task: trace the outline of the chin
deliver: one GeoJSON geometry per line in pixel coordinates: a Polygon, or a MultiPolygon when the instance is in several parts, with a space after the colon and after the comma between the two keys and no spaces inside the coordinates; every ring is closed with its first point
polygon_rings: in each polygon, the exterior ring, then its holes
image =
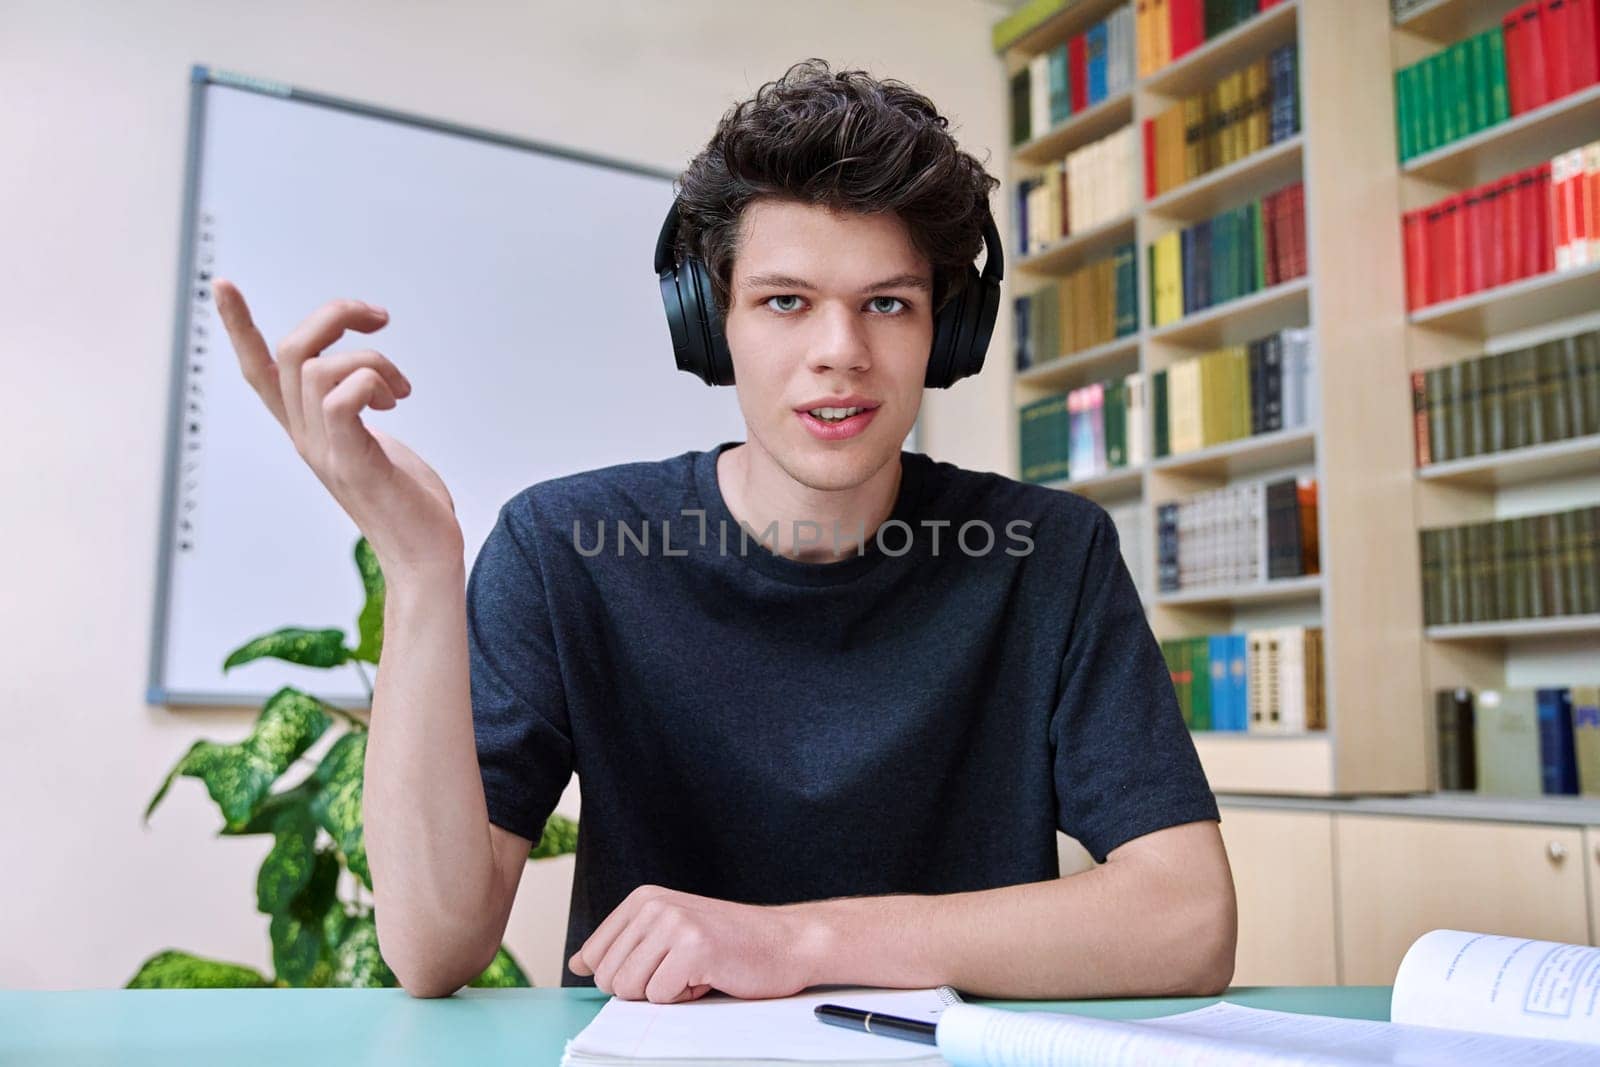
{"type": "Polygon", "coordinates": [[[900,453],[898,447],[890,447],[883,442],[854,440],[829,445],[807,439],[779,459],[780,465],[797,481],[814,490],[823,491],[851,490],[863,484],[900,453]]]}

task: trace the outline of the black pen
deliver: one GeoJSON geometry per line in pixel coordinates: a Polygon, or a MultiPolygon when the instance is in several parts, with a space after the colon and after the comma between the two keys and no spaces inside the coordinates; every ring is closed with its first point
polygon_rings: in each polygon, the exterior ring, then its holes
{"type": "Polygon", "coordinates": [[[821,1004],[814,1009],[815,1016],[822,1022],[868,1033],[932,1045],[936,1043],[936,1024],[907,1018],[856,1009],[834,1004],[821,1004]]]}

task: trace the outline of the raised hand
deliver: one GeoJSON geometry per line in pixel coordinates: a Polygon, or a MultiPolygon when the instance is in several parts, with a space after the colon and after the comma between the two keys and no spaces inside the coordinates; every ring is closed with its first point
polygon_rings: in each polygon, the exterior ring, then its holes
{"type": "Polygon", "coordinates": [[[463,539],[450,494],[437,473],[399,440],[363,424],[362,409],[389,410],[412,391],[409,381],[388,358],[371,349],[323,354],[349,330],[372,334],[388,323],[388,311],[356,300],[331,300],[307,317],[276,349],[276,359],[253,321],[241,292],[230,282],[219,277],[212,285],[216,305],[245,377],[292,440],[296,450],[369,541],[387,578],[462,566],[463,539]]]}

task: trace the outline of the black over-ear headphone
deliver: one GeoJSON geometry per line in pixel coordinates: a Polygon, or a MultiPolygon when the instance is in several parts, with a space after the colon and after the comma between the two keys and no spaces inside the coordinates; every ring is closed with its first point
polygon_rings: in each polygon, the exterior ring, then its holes
{"type": "MultiPolygon", "coordinates": [[[[697,257],[688,257],[680,264],[676,262],[675,241],[679,222],[678,205],[675,199],[668,211],[657,242],[654,258],[678,369],[693,373],[709,385],[732,385],[734,370],[716,303],[709,271],[697,257]]],[[[935,316],[933,340],[925,380],[926,388],[945,388],[981,370],[998,312],[1004,267],[1002,246],[992,216],[986,216],[982,227],[987,253],[981,275],[975,265],[968,265],[967,283],[935,316]]]]}

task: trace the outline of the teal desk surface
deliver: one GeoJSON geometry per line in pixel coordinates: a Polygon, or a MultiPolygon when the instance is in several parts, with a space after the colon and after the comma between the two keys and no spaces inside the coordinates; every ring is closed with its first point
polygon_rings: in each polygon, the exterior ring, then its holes
{"type": "MultiPolygon", "coordinates": [[[[499,1062],[535,1065],[558,1064],[567,1039],[579,1033],[609,997],[594,988],[538,988],[514,990],[467,990],[445,999],[417,1000],[398,990],[348,990],[0,991],[0,1064],[54,1065],[210,1063],[235,1067],[267,1063],[292,1067],[499,1062]]],[[[975,1003],[1019,1010],[1053,1010],[1101,1017],[1133,1019],[1172,1014],[1226,1000],[1246,1006],[1375,1020],[1388,1020],[1391,988],[1383,987],[1242,987],[1228,990],[1224,997],[1043,1002],[971,1000],[975,1003]]]]}

